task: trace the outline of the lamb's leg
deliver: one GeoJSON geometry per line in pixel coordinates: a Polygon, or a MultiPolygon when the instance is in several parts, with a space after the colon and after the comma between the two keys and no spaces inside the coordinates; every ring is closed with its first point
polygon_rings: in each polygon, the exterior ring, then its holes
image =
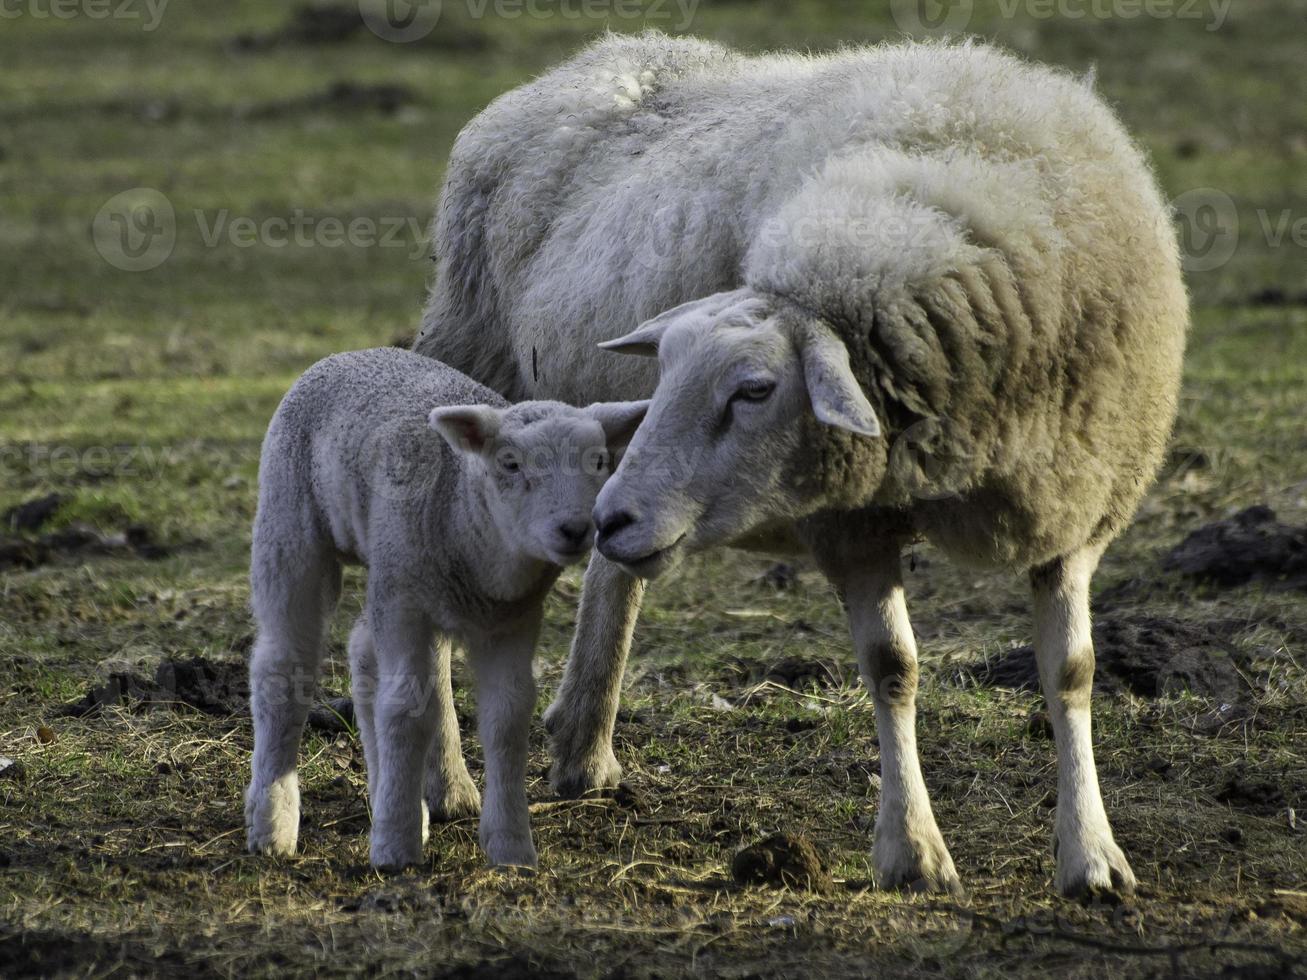
{"type": "MultiPolygon", "coordinates": [[[[480,809],[480,794],[465,765],[457,719],[453,703],[450,668],[451,648],[448,639],[438,637],[434,647],[435,665],[436,731],[428,757],[425,781],[425,803],[431,820],[449,821],[476,815],[480,809]]],[[[365,613],[355,625],[350,638],[350,655],[355,719],[363,746],[369,777],[369,794],[373,795],[372,774],[377,771],[372,703],[377,683],[375,651],[365,613]]]]}
{"type": "Polygon", "coordinates": [[[1089,586],[1100,552],[1088,549],[1031,571],[1034,604],[1035,646],[1041,684],[1047,703],[1058,754],[1058,791],[1054,843],[1057,866],[1055,885],[1066,896],[1106,892],[1131,893],[1136,881],[1122,850],[1115,843],[1102,801],[1092,749],[1090,701],[1094,663],[1089,608],[1089,586]]]}
{"type": "Polygon", "coordinates": [[[622,773],[612,748],[612,736],[620,698],[622,676],[644,590],[644,581],[630,576],[596,552],[591,558],[585,577],[576,631],[560,688],[544,716],[553,761],[550,776],[554,790],[563,797],[577,797],[588,791],[617,785],[622,773]]]}
{"type": "Polygon", "coordinates": [[[477,815],[481,807],[480,794],[466,767],[452,692],[451,665],[452,648],[448,640],[440,636],[435,647],[436,734],[427,761],[425,796],[432,820],[450,821],[477,815]]]}
{"type": "Polygon", "coordinates": [[[898,556],[897,552],[877,558],[876,567],[851,569],[842,581],[860,673],[872,693],[880,751],[882,780],[872,859],[879,888],[909,887],[915,890],[961,892],[961,886],[950,855],[936,823],[922,773],[915,740],[915,702],[918,680],[916,644],[907,613],[898,556]]]}
{"type": "Polygon", "coordinates": [[[371,712],[374,770],[369,776],[372,808],[371,863],[379,869],[396,869],[419,863],[427,831],[427,810],[423,795],[423,768],[435,731],[437,704],[431,648],[433,629],[426,617],[411,610],[387,609],[369,595],[369,618],[375,645],[376,683],[371,712]]]}
{"type": "Polygon", "coordinates": [[[329,556],[274,554],[268,548],[255,555],[252,603],[258,623],[258,637],[251,657],[250,700],[255,738],[251,779],[244,805],[249,851],[287,857],[296,851],[300,809],[296,759],[305,721],[312,702],[322,652],[324,627],[339,595],[340,568],[329,556]]]}
{"type": "Polygon", "coordinates": [[[539,626],[537,622],[511,634],[485,638],[471,645],[467,653],[476,676],[479,730],[485,756],[485,800],[480,825],[480,842],[492,865],[535,867],[538,859],[531,835],[526,789],[526,771],[530,720],[536,699],[536,687],[532,671],[532,658],[539,626]]]}

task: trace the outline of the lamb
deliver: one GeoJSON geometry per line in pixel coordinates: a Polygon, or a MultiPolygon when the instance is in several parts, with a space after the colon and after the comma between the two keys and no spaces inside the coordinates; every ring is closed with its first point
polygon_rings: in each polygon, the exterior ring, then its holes
{"type": "Polygon", "coordinates": [[[872,690],[882,756],[882,788],[872,856],[878,885],[957,890],[961,884],[934,817],[915,748],[916,653],[898,560],[905,543],[924,536],[964,563],[1030,574],[1038,657],[1059,756],[1056,887],[1065,894],[1130,889],[1135,879],[1105,816],[1090,739],[1089,580],[1103,550],[1127,523],[1158,467],[1175,413],[1188,312],[1171,218],[1142,155],[1088,83],[977,44],[894,44],[824,55],[743,57],[717,45],[652,35],[605,38],[568,63],[495,101],[458,138],[440,205],[435,239],[440,263],[416,351],[445,359],[513,397],[644,397],[658,385],[647,419],[597,503],[598,553],[591,559],[567,673],[548,713],[555,788],[567,795],[614,782],[622,771],[610,748],[620,680],[645,583],[691,551],[729,543],[808,550],[845,599],[860,669],[872,690]],[[597,344],[625,331],[605,348],[653,357],[605,360],[597,344]]]}
{"type": "Polygon", "coordinates": [[[492,864],[535,866],[525,790],[528,724],[536,697],[531,663],[546,596],[563,566],[581,559],[594,537],[589,510],[610,468],[609,457],[629,437],[645,411],[644,403],[597,404],[581,409],[545,400],[509,405],[503,398],[442,364],[409,352],[390,348],[336,355],[312,366],[287,393],[271,422],[262,450],[258,512],[254,524],[251,583],[259,636],[251,659],[251,704],[255,733],[252,776],[245,800],[248,846],[254,852],[288,856],[296,849],[299,815],[296,755],[320,661],[324,628],[340,594],[342,563],[363,563],[368,569],[366,606],[349,639],[355,711],[365,754],[373,815],[370,852],[372,865],[393,870],[420,860],[429,811],[444,816],[475,812],[480,801],[462,759],[449,679],[450,642],[465,643],[478,687],[479,726],[486,757],[486,805],[480,821],[480,841],[492,864]],[[422,769],[429,752],[427,799],[423,800],[422,769]]]}

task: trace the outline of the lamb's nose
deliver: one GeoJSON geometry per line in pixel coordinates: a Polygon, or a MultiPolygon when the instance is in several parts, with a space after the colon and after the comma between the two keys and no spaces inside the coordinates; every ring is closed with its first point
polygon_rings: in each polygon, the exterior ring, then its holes
{"type": "Polygon", "coordinates": [[[637,518],[629,511],[623,510],[615,513],[600,515],[596,522],[597,531],[599,538],[608,538],[635,522],[637,518]]]}
{"type": "Polygon", "coordinates": [[[589,521],[572,521],[559,524],[557,530],[562,539],[572,545],[580,546],[589,530],[589,521]]]}

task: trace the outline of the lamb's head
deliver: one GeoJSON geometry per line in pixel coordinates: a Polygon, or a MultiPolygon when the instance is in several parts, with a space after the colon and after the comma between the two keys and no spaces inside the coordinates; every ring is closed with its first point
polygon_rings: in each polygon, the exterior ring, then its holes
{"type": "Polygon", "coordinates": [[[811,445],[826,427],[843,430],[846,438],[877,441],[881,430],[874,410],[851,371],[847,349],[827,324],[787,302],[743,289],[684,304],[650,320],[628,335],[600,346],[612,351],[659,357],[660,379],[646,417],[615,474],[601,492],[595,510],[599,551],[641,577],[654,577],[673,565],[684,552],[739,539],[832,505],[828,484],[811,472],[818,458],[811,445]]]}
{"type": "Polygon", "coordinates": [[[535,401],[500,409],[483,405],[439,407],[430,412],[430,425],[458,452],[464,454],[472,479],[480,483],[486,505],[505,542],[528,556],[560,565],[572,564],[587,553],[594,539],[592,512],[597,493],[611,473],[613,456],[624,447],[644,416],[649,402],[598,403],[582,409],[556,402],[535,401]]]}

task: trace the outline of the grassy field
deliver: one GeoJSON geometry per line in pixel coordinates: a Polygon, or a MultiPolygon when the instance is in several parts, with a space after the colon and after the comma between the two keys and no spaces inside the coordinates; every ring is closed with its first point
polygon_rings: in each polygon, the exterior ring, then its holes
{"type": "MultiPolygon", "coordinates": [[[[448,149],[460,126],[498,93],[534,75],[605,28],[682,30],[742,46],[820,48],[898,37],[916,6],[835,0],[705,0],[697,5],[538,3],[445,2],[436,28],[414,44],[386,42],[357,21],[255,0],[174,1],[155,16],[143,1],[86,2],[61,19],[47,0],[22,0],[0,18],[0,510],[56,492],[59,502],[41,528],[0,531],[0,766],[0,863],[0,976],[273,975],[573,976],[1114,975],[1274,977],[1307,973],[1307,592],[1276,581],[1225,588],[1194,584],[1163,569],[1163,556],[1198,526],[1265,503],[1289,524],[1307,524],[1307,83],[1300,66],[1307,7],[1301,0],[1158,4],[976,2],[965,28],[1035,58],[1089,71],[1151,155],[1185,235],[1195,313],[1182,410],[1167,467],[1132,528],[1108,553],[1096,584],[1098,621],[1155,640],[1157,677],[1181,644],[1236,664],[1223,688],[1137,685],[1098,697],[1095,718],[1104,797],[1141,886],[1128,904],[1072,904],[1051,895],[1054,758],[1034,694],[975,681],[1030,634],[1023,582],[954,569],[925,547],[915,552],[908,593],[924,661],[919,738],[939,821],[970,894],[962,901],[874,892],[868,882],[879,763],[871,705],[857,684],[840,609],[818,573],[803,564],[780,576],[766,559],[726,552],[697,559],[653,591],[638,633],[616,740],[628,787],[602,799],[555,801],[546,783],[543,732],[535,732],[530,793],[542,867],[534,876],[483,869],[472,820],[434,827],[427,868],[385,879],[367,869],[363,754],[352,732],[310,732],[303,757],[303,856],[281,864],[245,856],[240,802],[252,737],[240,712],[130,703],[79,718],[59,710],[108,677],[195,657],[239,666],[251,643],[246,567],[259,438],[283,390],[315,358],[411,336],[431,267],[424,234],[448,149]],[[737,886],[729,871],[737,849],[776,830],[805,834],[827,855],[835,886],[824,892],[737,886]],[[152,193],[160,235],[123,246],[115,216],[152,193]]],[[[562,670],[580,581],[570,572],[551,601],[540,666],[543,708],[562,670]]],[[[333,630],[327,692],[347,691],[342,641],[359,596],[355,576],[333,630]]]]}

